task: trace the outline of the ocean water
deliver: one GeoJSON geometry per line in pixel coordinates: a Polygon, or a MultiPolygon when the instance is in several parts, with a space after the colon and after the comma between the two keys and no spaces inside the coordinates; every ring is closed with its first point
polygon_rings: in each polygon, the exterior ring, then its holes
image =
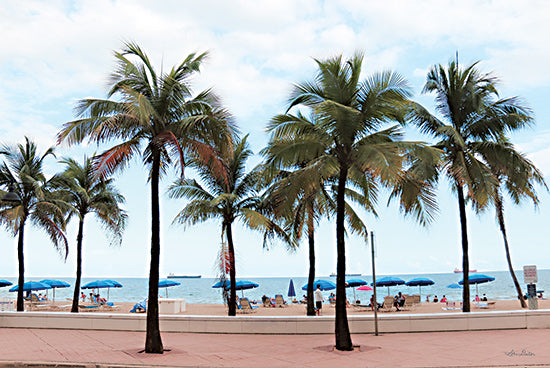
{"type": "MultiPolygon", "coordinates": [[[[221,290],[211,288],[218,280],[213,278],[202,278],[198,279],[173,279],[182,285],[160,290],[159,295],[163,297],[176,298],[185,298],[188,303],[223,303],[221,290]]],[[[261,299],[264,294],[273,297],[277,294],[287,295],[290,279],[294,282],[297,297],[301,298],[306,292],[300,289],[307,283],[307,277],[281,277],[271,278],[254,277],[252,278],[238,278],[238,280],[249,280],[259,284],[258,288],[238,292],[239,296],[243,295],[253,300],[261,299]]],[[[432,279],[435,285],[421,287],[422,301],[429,294],[431,299],[436,294],[440,299],[444,294],[450,300],[460,300],[462,296],[462,289],[451,289],[446,287],[450,284],[455,283],[462,279],[462,274],[446,273],[424,274],[392,275],[407,281],[417,277],[426,277],[432,279]]],[[[114,278],[124,287],[108,290],[104,289],[100,290],[101,295],[107,297],[107,292],[111,302],[137,302],[147,297],[147,290],[148,280],[144,278],[114,278]]],[[[480,296],[485,293],[491,300],[503,300],[516,299],[516,292],[511,278],[508,271],[488,271],[479,273],[495,277],[495,281],[478,285],[480,296]]],[[[537,289],[550,292],[550,270],[538,270],[538,278],[537,289]]],[[[389,294],[394,295],[400,291],[407,294],[418,294],[419,288],[402,285],[389,288],[389,294]]],[[[64,300],[72,297],[73,289],[69,288],[55,290],[55,300],[64,300]]],[[[12,286],[0,288],[0,298],[16,298],[16,293],[7,291],[12,286]]],[[[356,291],[356,298],[363,301],[369,300],[373,291],[356,291]]],[[[383,297],[388,294],[388,287],[377,287],[377,294],[379,301],[383,301],[383,297]]],[[[524,292],[526,292],[526,286],[523,282],[523,272],[519,269],[516,274],[524,292]]],[[[362,279],[371,283],[373,278],[368,275],[351,277],[362,279]]],[[[353,300],[353,288],[348,288],[347,295],[349,299],[353,300]]],[[[75,279],[69,278],[58,278],[73,285],[75,279]]],[[[33,276],[25,281],[39,281],[48,277],[37,278],[33,276]]],[[[326,276],[317,278],[335,282],[335,278],[326,276]]],[[[476,295],[476,287],[472,284],[471,289],[472,299],[476,295]]],[[[83,278],[83,284],[97,279],[95,278],[83,278]]],[[[16,285],[17,278],[4,278],[16,285]]],[[[48,290],[48,297],[52,298],[52,290],[48,290]]],[[[378,279],[387,275],[376,275],[378,279]]],[[[329,295],[331,291],[325,291],[325,296],[329,295]]],[[[87,295],[91,291],[83,290],[87,295]]],[[[109,280],[113,277],[104,277],[109,280]]]]}

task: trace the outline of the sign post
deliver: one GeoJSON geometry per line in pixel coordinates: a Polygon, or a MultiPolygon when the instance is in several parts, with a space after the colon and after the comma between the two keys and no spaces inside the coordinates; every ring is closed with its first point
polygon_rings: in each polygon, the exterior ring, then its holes
{"type": "Polygon", "coordinates": [[[536,265],[525,265],[524,268],[524,281],[527,285],[527,289],[528,305],[530,310],[534,310],[538,309],[538,303],[536,289],[536,284],[538,281],[538,277],[537,272],[536,265]]]}

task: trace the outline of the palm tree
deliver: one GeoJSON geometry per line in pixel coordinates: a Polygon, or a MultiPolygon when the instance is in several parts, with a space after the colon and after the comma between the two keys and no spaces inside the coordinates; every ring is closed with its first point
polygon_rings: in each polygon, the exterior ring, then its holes
{"type": "Polygon", "coordinates": [[[476,68],[477,63],[472,64],[463,69],[454,61],[450,61],[446,69],[443,65],[433,66],[429,72],[423,92],[435,93],[436,110],[447,122],[443,121],[432,115],[420,105],[415,106],[412,119],[419,127],[422,132],[430,135],[439,140],[434,146],[443,151],[443,168],[458,199],[462,245],[462,264],[464,284],[463,293],[463,312],[470,312],[469,271],[469,264],[465,189],[471,202],[476,208],[481,209],[493,201],[496,193],[494,189],[498,184],[498,180],[493,174],[490,167],[482,160],[479,149],[484,143],[497,141],[503,133],[523,127],[531,121],[528,111],[513,98],[497,100],[496,79],[489,74],[481,74],[476,68]]]}
{"type": "MultiPolygon", "coordinates": [[[[322,217],[329,217],[335,213],[336,203],[332,196],[334,192],[333,187],[334,177],[330,178],[331,173],[319,171],[314,162],[323,152],[326,148],[302,151],[296,147],[292,134],[288,136],[272,138],[262,153],[267,159],[266,167],[268,172],[276,173],[275,182],[269,190],[271,202],[276,216],[284,218],[292,237],[298,243],[304,234],[308,241],[309,268],[307,290],[307,316],[316,316],[313,297],[315,274],[315,229],[322,217]],[[297,163],[297,155],[302,155],[297,163]]],[[[280,123],[299,125],[303,128],[315,131],[315,114],[310,121],[299,112],[297,115],[288,114],[275,116],[274,120],[275,124],[280,123]]],[[[346,212],[348,223],[353,232],[358,232],[366,238],[368,233],[365,225],[350,205],[346,203],[346,212]]],[[[360,200],[363,208],[375,212],[369,199],[348,188],[348,198],[360,200]]],[[[323,133],[311,135],[311,139],[321,143],[318,139],[323,133]]],[[[303,131],[301,139],[305,139],[307,132],[303,131]]]]}
{"type": "Polygon", "coordinates": [[[359,81],[363,58],[361,54],[357,54],[346,62],[339,56],[322,61],[316,60],[319,70],[315,80],[296,85],[292,94],[289,109],[298,106],[311,107],[320,122],[315,130],[292,121],[271,121],[269,129],[275,137],[291,136],[295,143],[294,162],[300,162],[303,152],[322,152],[316,160],[307,166],[318,167],[321,172],[326,172],[335,177],[336,199],[337,276],[335,332],[336,350],[353,350],[347,319],[346,307],[345,274],[346,265],[345,250],[346,185],[358,189],[364,197],[370,198],[376,182],[384,186],[393,187],[402,177],[403,151],[423,145],[401,141],[401,132],[399,126],[381,127],[393,121],[402,121],[410,92],[404,79],[395,73],[387,72],[375,74],[363,81],[359,81]]]}
{"type": "Polygon", "coordinates": [[[504,206],[503,191],[507,192],[514,204],[519,204],[522,199],[531,199],[535,207],[538,206],[539,200],[535,190],[534,184],[539,184],[546,188],[546,184],[541,172],[522,153],[518,152],[510,142],[504,136],[497,142],[485,142],[478,145],[476,151],[480,152],[491,171],[497,180],[497,184],[493,189],[494,193],[491,197],[493,198],[497,222],[503,238],[505,253],[509,271],[511,276],[522,308],[527,308],[521,288],[513,268],[505,224],[504,215],[504,206]]]}
{"type": "Polygon", "coordinates": [[[122,240],[122,235],[126,222],[127,216],[125,211],[118,206],[124,202],[124,198],[114,186],[111,179],[105,179],[95,175],[92,158],[85,157],[82,165],[72,158],[67,158],[61,161],[66,167],[64,172],[56,178],[58,182],[58,186],[64,193],[66,202],[72,205],[73,209],[69,214],[69,219],[73,215],[77,215],[79,220],[77,239],[77,256],[76,279],[74,287],[73,300],[71,312],[78,313],[78,304],[82,270],[82,250],[84,223],[86,214],[93,213],[112,237],[113,244],[120,244],[122,240]]]}
{"type": "Polygon", "coordinates": [[[36,144],[25,137],[25,144],[19,144],[15,146],[4,146],[0,153],[5,156],[5,160],[0,167],[0,187],[7,189],[14,199],[7,202],[4,197],[0,204],[0,221],[14,236],[18,236],[18,280],[17,311],[24,311],[23,287],[24,281],[24,234],[27,221],[44,230],[49,236],[51,241],[55,247],[66,259],[68,252],[68,245],[64,232],[65,225],[63,215],[67,208],[66,204],[60,200],[43,171],[43,162],[46,157],[53,154],[53,148],[49,148],[42,156],[38,155],[36,144]]]}
{"type": "Polygon", "coordinates": [[[146,353],[163,353],[163,348],[158,321],[158,293],[160,246],[159,181],[174,159],[180,163],[182,175],[184,150],[191,150],[208,162],[217,156],[211,146],[213,140],[220,146],[232,133],[231,121],[225,111],[219,108],[217,98],[209,91],[204,91],[193,97],[188,78],[197,72],[206,54],[191,54],[180,64],[158,75],[148,57],[136,44],[127,43],[122,51],[115,53],[119,66],[112,75],[109,96],[119,100],[89,98],[80,101],[76,109],[78,115],[81,119],[66,123],[58,135],[58,142],[78,143],[86,139],[99,143],[110,140],[122,141],[98,156],[95,162],[97,172],[102,176],[109,176],[118,169],[123,169],[135,155],[141,153],[144,163],[150,168],[149,179],[151,186],[151,254],[147,316],[147,333],[145,347],[146,353]]]}
{"type": "Polygon", "coordinates": [[[176,217],[174,221],[187,225],[193,225],[210,219],[219,218],[222,222],[222,239],[225,234],[229,261],[230,291],[228,310],[228,316],[236,316],[236,288],[235,247],[232,234],[234,220],[238,219],[251,229],[264,232],[264,246],[267,239],[276,235],[290,243],[289,238],[281,227],[267,217],[262,198],[257,192],[257,185],[260,174],[259,170],[253,170],[247,173],[245,167],[247,159],[252,155],[252,151],[248,148],[247,135],[241,140],[236,140],[233,150],[227,151],[223,159],[226,172],[221,172],[211,165],[206,165],[194,160],[189,161],[197,171],[205,186],[195,180],[187,179],[180,179],[171,186],[169,192],[171,198],[185,198],[191,200],[176,217]]]}

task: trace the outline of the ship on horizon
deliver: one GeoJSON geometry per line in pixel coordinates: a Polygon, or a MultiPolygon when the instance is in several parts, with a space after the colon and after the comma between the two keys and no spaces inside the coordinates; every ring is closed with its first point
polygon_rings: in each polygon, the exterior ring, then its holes
{"type": "Polygon", "coordinates": [[[170,273],[167,277],[168,279],[177,278],[191,278],[193,279],[200,278],[203,276],[201,275],[177,275],[173,273],[170,273]]]}
{"type": "MultiPolygon", "coordinates": [[[[453,272],[456,273],[463,273],[462,270],[461,270],[457,268],[455,268],[453,272]]],[[[473,273],[477,272],[477,269],[472,269],[474,270],[469,270],[469,273],[473,273]]]]}
{"type": "MultiPolygon", "coordinates": [[[[345,276],[362,276],[362,274],[360,273],[346,273],[345,276]]],[[[331,272],[330,277],[336,277],[337,275],[336,273],[332,273],[331,272]]]]}

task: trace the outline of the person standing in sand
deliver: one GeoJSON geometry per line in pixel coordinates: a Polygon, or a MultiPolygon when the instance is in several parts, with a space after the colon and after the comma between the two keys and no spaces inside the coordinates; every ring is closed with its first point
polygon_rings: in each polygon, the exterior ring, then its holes
{"type": "Polygon", "coordinates": [[[317,285],[317,288],[314,293],[314,298],[316,305],[317,316],[318,314],[319,316],[322,308],[323,298],[323,297],[320,286],[321,285],[317,285]]]}

